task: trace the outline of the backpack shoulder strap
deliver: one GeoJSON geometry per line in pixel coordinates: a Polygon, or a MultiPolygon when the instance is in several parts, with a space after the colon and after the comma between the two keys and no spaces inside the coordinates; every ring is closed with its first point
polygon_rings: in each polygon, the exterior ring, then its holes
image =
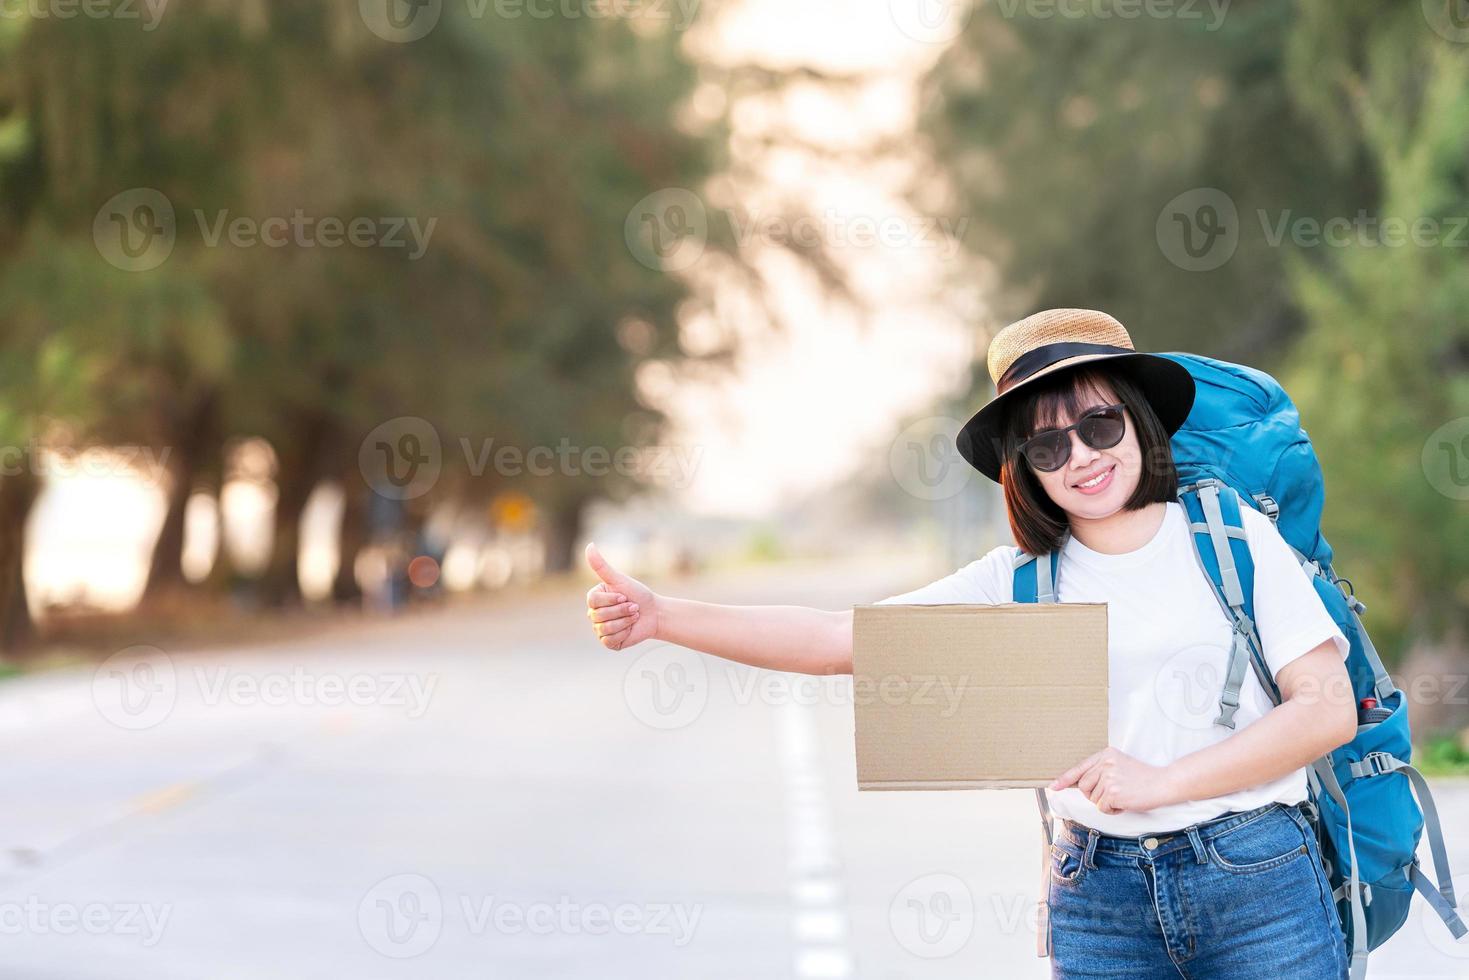
{"type": "Polygon", "coordinates": [[[1020,603],[1033,603],[1037,601],[1038,557],[1021,551],[1016,556],[1013,568],[1013,601],[1020,603]]]}
{"type": "Polygon", "coordinates": [[[1188,517],[1195,554],[1223,609],[1233,624],[1233,639],[1215,723],[1233,729],[1246,667],[1254,660],[1257,674],[1274,703],[1280,703],[1279,692],[1265,665],[1253,617],[1254,565],[1242,519],[1240,498],[1232,487],[1215,478],[1205,478],[1180,489],[1178,499],[1188,517]]]}
{"type": "Polygon", "coordinates": [[[1063,532],[1059,546],[1054,552],[1032,555],[1020,550],[1015,559],[1012,589],[1014,602],[1057,602],[1057,587],[1059,580],[1059,558],[1070,535],[1068,530],[1063,532]]]}

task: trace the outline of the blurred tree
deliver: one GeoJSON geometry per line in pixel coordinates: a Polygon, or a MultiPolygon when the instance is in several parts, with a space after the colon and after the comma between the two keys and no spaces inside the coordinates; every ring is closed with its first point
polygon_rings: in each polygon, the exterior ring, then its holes
{"type": "Polygon", "coordinates": [[[1469,558],[1462,546],[1469,537],[1469,260],[1469,49],[1429,29],[1420,6],[1307,1],[1290,43],[1292,89],[1334,145],[1364,147],[1382,189],[1380,205],[1367,201],[1345,213],[1356,225],[1338,247],[1321,248],[1315,261],[1293,260],[1290,277],[1305,312],[1307,328],[1283,376],[1308,419],[1334,505],[1326,510],[1328,537],[1344,557],[1341,569],[1366,596],[1380,647],[1395,659],[1410,642],[1443,643],[1469,656],[1469,558]]]}
{"type": "MultiPolygon", "coordinates": [[[[1141,345],[1160,350],[1181,349],[1266,363],[1287,346],[1300,322],[1284,272],[1283,246],[1272,243],[1261,215],[1289,208],[1296,214],[1333,214],[1375,196],[1370,173],[1350,146],[1333,152],[1286,87],[1284,47],[1295,15],[1292,3],[1275,1],[1229,6],[1218,23],[1201,8],[1194,16],[1151,17],[1031,16],[1026,6],[984,5],[926,79],[922,124],[955,192],[947,211],[971,218],[965,241],[971,252],[995,263],[1002,288],[996,311],[1007,319],[1040,308],[1070,306],[1106,309],[1128,325],[1141,345]],[[1238,213],[1237,221],[1219,212],[1220,232],[1238,235],[1234,252],[1215,268],[1194,271],[1172,237],[1175,225],[1163,211],[1182,195],[1211,188],[1223,192],[1238,213]]],[[[988,384],[980,364],[976,384],[988,384]]]]}
{"type": "MultiPolygon", "coordinates": [[[[723,132],[714,124],[693,132],[678,117],[696,78],[671,24],[657,18],[500,16],[497,8],[450,8],[426,38],[399,45],[373,35],[355,4],[254,0],[172,9],[153,31],[98,18],[0,19],[0,250],[11,259],[0,285],[9,301],[2,330],[20,366],[62,346],[90,368],[72,370],[68,399],[42,398],[19,373],[0,401],[13,416],[14,444],[57,421],[82,442],[145,441],[168,460],[167,513],[153,554],[149,594],[180,584],[184,507],[195,487],[221,488],[224,444],[239,436],[264,436],[276,451],[273,553],[260,587],[271,603],[297,600],[301,511],[320,480],[341,482],[348,498],[336,594],[351,596],[350,570],[365,533],[359,448],[368,431],[398,416],[422,417],[443,433],[445,477],[412,512],[416,521],[437,503],[483,502],[515,480],[542,506],[553,568],[566,566],[585,500],[634,488],[637,477],[588,475],[579,463],[546,473],[485,471],[479,442],[617,447],[656,437],[658,416],[641,403],[634,381],[639,362],[680,356],[674,310],[691,296],[690,283],[639,261],[623,232],[630,208],[657,189],[696,186],[714,167],[723,132]],[[109,258],[107,218],[153,220],[154,210],[107,214],[113,196],[143,189],[177,217],[168,255],[147,267],[109,258]],[[322,219],[371,222],[373,244],[325,247],[322,219]],[[640,326],[632,343],[617,328],[632,316],[640,326]]],[[[18,478],[0,483],[8,508],[24,515],[39,483],[18,478]]],[[[0,561],[18,565],[22,545],[0,543],[0,561]]],[[[729,249],[716,230],[709,248],[729,249]]]]}
{"type": "MultiPolygon", "coordinates": [[[[520,409],[507,435],[528,451],[535,446],[554,452],[555,463],[544,476],[525,466],[494,475],[523,488],[539,506],[549,571],[569,569],[584,507],[593,497],[622,496],[642,483],[640,477],[610,465],[617,450],[658,442],[664,420],[637,395],[636,370],[649,359],[680,357],[676,310],[691,294],[688,281],[640,263],[625,235],[628,215],[641,199],[666,188],[697,188],[717,166],[724,133],[715,126],[694,135],[679,123],[679,109],[696,82],[694,69],[680,53],[680,38],[667,23],[588,19],[575,30],[546,31],[533,24],[522,48],[541,55],[514,73],[516,95],[535,129],[520,151],[518,196],[543,231],[544,245],[526,259],[534,302],[505,318],[506,354],[492,380],[497,390],[520,409]],[[557,136],[578,133],[575,142],[557,136]]],[[[707,246],[712,251],[730,247],[715,231],[707,246]]],[[[499,489],[492,479],[483,489],[499,489]]]]}
{"type": "MultiPolygon", "coordinates": [[[[0,22],[0,158],[0,244],[6,260],[0,272],[0,333],[11,356],[0,380],[0,403],[9,417],[5,443],[21,448],[22,470],[0,477],[7,522],[0,563],[8,592],[0,600],[0,632],[11,641],[26,634],[21,567],[26,519],[41,484],[37,470],[48,446],[133,443],[160,450],[152,457],[176,477],[191,450],[202,451],[207,441],[191,437],[186,427],[222,377],[229,358],[229,341],[198,261],[185,252],[149,275],[124,270],[129,257],[106,236],[116,231],[98,212],[118,192],[143,185],[175,194],[199,186],[200,171],[213,171],[207,179],[217,184],[227,173],[220,159],[210,159],[198,118],[159,120],[159,101],[177,79],[141,70],[146,52],[116,44],[116,25],[85,18],[72,22],[7,18],[0,22]],[[57,369],[53,376],[36,376],[45,364],[57,369]]],[[[151,471],[140,475],[165,481],[165,494],[176,495],[182,481],[151,471]]],[[[181,505],[174,528],[182,539],[181,505]]]]}
{"type": "Polygon", "coordinates": [[[134,475],[158,484],[168,504],[154,559],[156,578],[176,584],[182,581],[180,568],[164,566],[173,578],[158,574],[157,555],[171,539],[176,559],[183,539],[183,505],[197,461],[215,450],[212,403],[229,366],[231,343],[221,310],[197,272],[182,255],[154,275],[140,276],[100,263],[94,245],[59,237],[38,225],[0,275],[0,305],[6,312],[3,335],[16,367],[35,365],[66,350],[65,371],[40,392],[30,377],[0,374],[0,397],[10,397],[12,405],[30,403],[29,421],[17,428],[35,452],[100,444],[142,446],[150,451],[139,466],[132,460],[134,475]]]}

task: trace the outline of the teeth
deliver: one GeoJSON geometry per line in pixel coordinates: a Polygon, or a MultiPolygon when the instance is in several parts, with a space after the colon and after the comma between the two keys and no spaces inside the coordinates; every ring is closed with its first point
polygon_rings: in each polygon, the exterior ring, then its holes
{"type": "Polygon", "coordinates": [[[1108,471],[1104,471],[1095,477],[1085,482],[1077,485],[1081,487],[1091,487],[1097,485],[1106,475],[1108,471]]]}

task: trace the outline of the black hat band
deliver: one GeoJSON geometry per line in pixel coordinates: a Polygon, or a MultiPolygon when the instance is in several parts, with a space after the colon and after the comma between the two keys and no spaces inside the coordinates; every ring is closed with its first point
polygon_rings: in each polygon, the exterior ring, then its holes
{"type": "Polygon", "coordinates": [[[1078,342],[1061,342],[1039,346],[1018,357],[1004,372],[996,384],[997,396],[1039,371],[1061,360],[1075,356],[1091,354],[1137,354],[1136,349],[1112,345],[1078,342]]]}

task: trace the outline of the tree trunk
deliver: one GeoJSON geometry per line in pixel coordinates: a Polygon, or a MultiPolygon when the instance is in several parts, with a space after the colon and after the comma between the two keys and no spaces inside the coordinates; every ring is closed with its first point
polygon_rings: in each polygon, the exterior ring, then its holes
{"type": "Polygon", "coordinates": [[[226,538],[226,525],[223,511],[224,459],[219,459],[205,475],[202,482],[208,485],[200,488],[212,494],[215,501],[215,533],[217,545],[215,555],[209,571],[202,584],[205,591],[213,595],[226,596],[232,594],[237,583],[238,574],[226,538]]]}
{"type": "Polygon", "coordinates": [[[261,582],[262,598],[267,605],[277,607],[296,605],[302,601],[298,573],[301,517],[310,494],[320,479],[322,450],[327,438],[327,421],[319,416],[310,416],[293,429],[297,436],[290,444],[278,448],[278,466],[275,480],[278,494],[275,508],[273,540],[271,555],[261,582]]]}
{"type": "Polygon", "coordinates": [[[343,512],[338,538],[339,563],[333,583],[332,594],[334,601],[341,603],[356,603],[362,600],[362,591],[356,578],[355,566],[359,553],[366,543],[367,527],[368,490],[364,487],[359,473],[355,467],[343,474],[343,512]]]}
{"type": "Polygon", "coordinates": [[[556,501],[549,506],[543,536],[545,547],[545,570],[548,574],[563,573],[572,569],[575,558],[573,551],[581,533],[583,514],[587,500],[581,496],[569,499],[556,501]]]}
{"type": "Polygon", "coordinates": [[[23,567],[26,545],[26,525],[32,507],[40,492],[40,485],[29,450],[23,450],[13,473],[0,477],[0,650],[11,655],[23,654],[34,638],[34,624],[29,610],[23,567]]]}
{"type": "Polygon", "coordinates": [[[167,490],[167,508],[165,518],[155,543],[143,598],[145,602],[167,593],[182,590],[188,585],[183,573],[182,556],[185,540],[185,520],[187,504],[194,490],[196,475],[216,437],[216,394],[212,390],[198,398],[192,409],[174,430],[168,447],[168,472],[170,484],[167,490]]]}

